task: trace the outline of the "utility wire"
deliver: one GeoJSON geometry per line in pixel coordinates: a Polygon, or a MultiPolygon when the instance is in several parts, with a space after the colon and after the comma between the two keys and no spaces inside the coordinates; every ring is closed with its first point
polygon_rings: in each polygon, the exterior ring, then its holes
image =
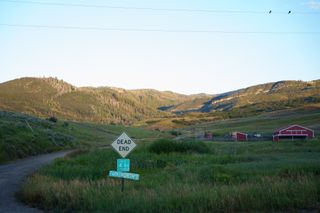
{"type": "Polygon", "coordinates": [[[0,26],[6,27],[23,28],[49,29],[64,30],[71,30],[94,31],[112,31],[135,32],[151,32],[174,33],[201,33],[224,34],[302,34],[300,35],[307,34],[320,34],[320,31],[309,32],[297,31],[236,31],[214,30],[180,30],[160,29],[156,29],[134,28],[123,28],[101,27],[86,27],[72,26],[50,25],[38,25],[16,24],[10,24],[0,23],[0,26]]]}
{"type": "MultiPolygon", "coordinates": [[[[146,10],[153,11],[174,12],[179,12],[200,13],[213,13],[246,14],[270,14],[269,12],[270,10],[263,11],[245,10],[217,10],[201,9],[197,9],[175,8],[162,8],[144,7],[140,7],[118,6],[103,5],[85,4],[78,4],[66,3],[44,2],[35,1],[17,0],[0,0],[0,2],[14,3],[25,4],[31,4],[38,5],[53,6],[74,7],[96,8],[116,9],[129,10],[146,10]]],[[[308,12],[290,11],[290,14],[315,15],[320,15],[319,11],[314,13],[308,12]]],[[[282,12],[273,11],[272,14],[288,14],[288,11],[282,12]]]]}

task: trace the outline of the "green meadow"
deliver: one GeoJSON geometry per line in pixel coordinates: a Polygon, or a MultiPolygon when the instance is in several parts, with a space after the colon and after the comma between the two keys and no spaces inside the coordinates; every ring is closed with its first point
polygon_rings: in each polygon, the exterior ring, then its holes
{"type": "Polygon", "coordinates": [[[125,180],[125,191],[121,193],[121,180],[107,176],[108,171],[116,169],[116,159],[121,157],[112,149],[95,149],[75,156],[56,160],[53,164],[43,168],[29,178],[18,196],[27,204],[54,212],[285,212],[294,212],[298,211],[309,212],[320,211],[320,141],[316,139],[309,141],[295,141],[275,143],[271,142],[211,142],[159,140],[155,142],[138,142],[138,146],[128,157],[131,161],[131,172],[140,174],[140,181],[134,181],[125,180]]]}
{"type": "Polygon", "coordinates": [[[252,132],[260,133],[265,136],[272,136],[272,134],[276,129],[294,124],[297,124],[308,127],[314,130],[316,135],[320,135],[320,111],[318,107],[308,107],[304,108],[284,110],[280,111],[264,113],[259,115],[251,116],[247,116],[239,118],[228,119],[211,122],[202,123],[189,126],[182,129],[176,129],[186,136],[192,136],[194,132],[201,131],[208,131],[212,132],[214,136],[223,136],[230,133],[234,131],[240,131],[248,133],[254,133],[252,132]]]}
{"type": "Polygon", "coordinates": [[[91,147],[96,147],[107,146],[123,131],[127,132],[133,139],[138,138],[140,139],[166,137],[166,133],[162,133],[157,131],[151,131],[140,128],[130,127],[119,125],[114,125],[76,122],[60,120],[54,121],[54,122],[47,119],[38,118],[19,113],[0,111],[0,163],[2,163],[29,156],[61,150],[70,149],[87,149],[91,147]]]}

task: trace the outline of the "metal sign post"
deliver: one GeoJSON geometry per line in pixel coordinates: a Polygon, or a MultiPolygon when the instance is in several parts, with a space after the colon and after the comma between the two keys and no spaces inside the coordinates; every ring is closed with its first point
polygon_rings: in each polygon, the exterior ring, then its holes
{"type": "Polygon", "coordinates": [[[121,178],[121,192],[125,191],[124,190],[124,178],[121,178]]]}
{"type": "Polygon", "coordinates": [[[121,159],[117,159],[117,171],[109,171],[109,175],[110,177],[121,178],[121,192],[125,191],[124,190],[124,185],[125,179],[134,180],[139,180],[139,174],[131,173],[129,173],[130,169],[130,159],[125,159],[125,157],[137,146],[134,142],[126,133],[122,133],[111,145],[123,158],[121,159]]]}

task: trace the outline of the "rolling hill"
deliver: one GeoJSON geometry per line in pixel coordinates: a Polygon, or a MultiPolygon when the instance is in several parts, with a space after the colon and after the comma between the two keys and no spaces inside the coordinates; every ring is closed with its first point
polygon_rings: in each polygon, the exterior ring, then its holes
{"type": "Polygon", "coordinates": [[[238,90],[217,95],[200,94],[192,95],[185,95],[167,91],[159,91],[151,89],[127,90],[119,88],[105,87],[76,87],[66,82],[53,78],[32,78],[28,77],[5,82],[0,84],[0,110],[20,112],[41,117],[46,117],[53,116],[68,120],[123,124],[131,124],[147,120],[169,118],[192,116],[198,118],[199,122],[204,122],[223,118],[242,117],[267,112],[299,107],[320,102],[320,80],[306,82],[300,81],[282,81],[258,85],[238,90]]]}
{"type": "Polygon", "coordinates": [[[102,87],[97,88],[89,87],[84,87],[78,88],[63,81],[53,78],[21,78],[0,84],[0,109],[8,111],[21,112],[42,117],[54,116],[70,120],[99,122],[108,123],[116,123],[129,124],[135,121],[153,117],[162,117],[169,113],[158,110],[159,106],[174,105],[193,99],[192,97],[171,92],[162,92],[154,90],[126,90],[118,88],[102,87]]]}
{"type": "Polygon", "coordinates": [[[320,80],[306,82],[300,81],[282,81],[271,83],[262,84],[217,95],[206,101],[207,97],[206,96],[200,97],[199,96],[193,99],[194,102],[198,101],[198,107],[195,108],[189,107],[190,101],[184,102],[168,109],[172,112],[179,114],[191,112],[207,112],[228,111],[245,109],[259,111],[273,111],[281,109],[292,108],[301,106],[312,103],[320,103],[320,80]]]}

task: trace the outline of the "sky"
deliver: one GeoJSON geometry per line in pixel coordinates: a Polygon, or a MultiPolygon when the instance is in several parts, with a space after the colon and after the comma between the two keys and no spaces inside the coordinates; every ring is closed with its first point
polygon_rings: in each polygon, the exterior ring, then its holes
{"type": "Polygon", "coordinates": [[[185,94],[205,93],[216,94],[263,83],[285,80],[302,80],[306,81],[320,79],[320,0],[173,0],[116,0],[89,0],[0,0],[0,82],[28,76],[33,77],[56,77],[76,86],[108,86],[129,89],[151,88],[163,91],[168,90],[185,94]]]}

